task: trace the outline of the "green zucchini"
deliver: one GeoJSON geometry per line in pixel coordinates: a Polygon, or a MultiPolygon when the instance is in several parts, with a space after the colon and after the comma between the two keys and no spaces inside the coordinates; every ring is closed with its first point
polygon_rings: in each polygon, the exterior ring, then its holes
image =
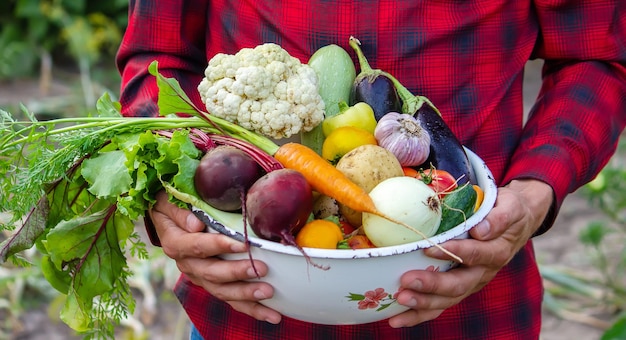
{"type": "MultiPolygon", "coordinates": [[[[349,102],[350,92],[356,75],[356,71],[354,63],[346,50],[339,46],[334,44],[330,44],[319,48],[311,57],[308,63],[316,72],[318,79],[318,85],[319,93],[325,104],[325,117],[331,117],[339,114],[339,101],[349,102]]],[[[311,131],[301,133],[301,143],[311,148],[321,155],[321,150],[324,139],[322,124],[320,124],[311,131]]]]}
{"type": "Polygon", "coordinates": [[[468,183],[461,186],[450,193],[445,195],[442,201],[442,217],[441,222],[436,234],[442,233],[451,229],[467,220],[474,213],[474,209],[477,197],[477,194],[472,185],[468,183]]]}

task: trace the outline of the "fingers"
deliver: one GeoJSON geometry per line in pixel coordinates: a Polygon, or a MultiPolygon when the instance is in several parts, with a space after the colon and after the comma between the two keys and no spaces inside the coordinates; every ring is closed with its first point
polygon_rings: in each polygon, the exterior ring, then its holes
{"type": "MultiPolygon", "coordinates": [[[[488,242],[471,239],[461,240],[454,240],[443,243],[442,246],[450,252],[461,258],[463,266],[474,266],[481,265],[496,268],[500,268],[508,262],[514,254],[510,242],[505,238],[499,238],[488,242]]],[[[430,257],[446,260],[452,260],[451,257],[435,247],[425,249],[425,254],[430,257]]]]}
{"type": "Polygon", "coordinates": [[[235,281],[249,280],[258,278],[266,275],[268,270],[267,266],[261,261],[255,261],[252,264],[249,259],[237,260],[231,260],[225,261],[218,258],[190,258],[177,263],[179,270],[184,273],[193,273],[193,276],[204,281],[211,282],[215,284],[227,283],[235,281]]]}
{"type": "Polygon", "coordinates": [[[247,249],[245,244],[224,235],[208,233],[187,233],[179,228],[166,229],[164,235],[160,235],[163,250],[167,256],[174,259],[195,258],[200,258],[202,259],[227,253],[236,253],[245,252],[247,249]]]}
{"type": "Polygon", "coordinates": [[[282,317],[281,314],[271,309],[260,304],[247,301],[227,301],[232,308],[240,312],[244,313],[253,317],[258,320],[265,321],[274,324],[280,323],[282,317]]]}
{"type": "Polygon", "coordinates": [[[150,213],[153,220],[156,218],[157,212],[169,217],[174,223],[170,223],[169,226],[177,226],[189,232],[198,232],[203,231],[206,227],[203,222],[198,219],[192,212],[186,209],[182,209],[168,201],[168,194],[164,191],[160,191],[156,196],[156,203],[150,213]]]}
{"type": "Polygon", "coordinates": [[[447,308],[453,305],[448,302],[442,303],[452,298],[461,298],[470,294],[479,289],[482,285],[488,281],[486,268],[476,266],[472,267],[462,266],[446,272],[435,272],[418,270],[410,271],[401,276],[401,287],[402,291],[397,295],[397,301],[402,304],[413,308],[418,307],[424,309],[438,309],[447,308]]]}
{"type": "Polygon", "coordinates": [[[551,187],[542,181],[530,180],[514,180],[506,186],[499,188],[495,204],[493,208],[486,217],[486,218],[470,230],[470,235],[474,238],[480,240],[491,240],[499,237],[504,234],[514,225],[518,225],[518,235],[516,235],[518,239],[529,238],[537,229],[540,226],[553,202],[553,191],[551,187]]]}
{"type": "MultiPolygon", "coordinates": [[[[461,240],[452,240],[441,244],[450,252],[460,257],[463,261],[462,265],[445,272],[436,272],[420,270],[409,271],[401,277],[401,287],[396,299],[398,303],[410,307],[409,311],[389,319],[390,327],[402,327],[411,326],[436,318],[446,309],[458,303],[471,294],[479,290],[492,280],[501,268],[505,266],[524,245],[542,223],[552,203],[553,193],[550,186],[540,181],[530,180],[514,180],[505,187],[499,188],[495,205],[488,215],[470,231],[470,238],[461,240]]],[[[425,254],[438,259],[451,260],[449,256],[435,246],[424,250],[425,254]]]]}
{"type": "Polygon", "coordinates": [[[393,317],[388,320],[390,327],[395,328],[407,327],[411,327],[416,325],[436,318],[443,313],[444,310],[418,310],[411,309],[393,317]]]}
{"type": "Polygon", "coordinates": [[[254,279],[265,276],[268,270],[267,266],[261,261],[251,261],[247,258],[240,260],[223,260],[218,257],[223,254],[247,252],[247,248],[245,244],[224,235],[203,232],[206,227],[193,213],[186,209],[182,209],[168,201],[168,195],[164,192],[159,192],[157,196],[157,200],[153,208],[149,212],[160,240],[163,251],[169,257],[175,260],[179,270],[187,276],[196,285],[202,287],[215,297],[228,303],[236,310],[249,315],[259,320],[263,320],[275,324],[281,322],[281,315],[277,312],[260,304],[259,301],[273,297],[274,292],[272,286],[254,279]]]}
{"type": "MultiPolygon", "coordinates": [[[[266,321],[275,324],[281,322],[281,314],[260,304],[259,301],[273,297],[274,292],[273,287],[269,284],[253,280],[258,277],[248,259],[223,261],[215,258],[200,259],[192,258],[182,261],[178,261],[177,265],[182,272],[186,273],[193,283],[202,287],[215,297],[228,303],[236,310],[251,316],[258,320],[266,321]]],[[[267,273],[267,268],[265,264],[259,261],[255,261],[255,267],[261,277],[267,273]]]]}
{"type": "MultiPolygon", "coordinates": [[[[527,226],[527,208],[521,203],[516,195],[506,188],[500,188],[498,197],[493,208],[485,218],[470,230],[470,238],[466,240],[454,240],[443,243],[442,246],[462,259],[464,265],[487,265],[495,267],[504,266],[518,249],[522,247],[530,236],[527,226]]],[[[450,260],[451,258],[436,247],[432,247],[425,250],[425,254],[431,257],[450,260]]]]}
{"type": "Polygon", "coordinates": [[[502,235],[508,228],[512,224],[522,220],[526,211],[526,207],[521,203],[517,197],[510,192],[510,190],[503,188],[499,188],[498,195],[494,207],[485,218],[484,220],[478,223],[475,227],[470,230],[471,237],[480,240],[492,240],[502,235]]]}
{"type": "Polygon", "coordinates": [[[444,310],[457,304],[466,297],[480,289],[495,275],[495,270],[492,274],[483,268],[479,267],[467,267],[463,266],[447,272],[413,271],[405,273],[401,278],[401,290],[396,297],[397,303],[410,307],[410,310],[390,319],[389,323],[391,327],[409,327],[438,317],[444,310]]]}
{"type": "Polygon", "coordinates": [[[180,208],[168,201],[167,195],[164,191],[157,193],[157,201],[150,214],[162,244],[163,250],[167,256],[176,260],[190,257],[205,258],[214,256],[225,253],[240,252],[246,251],[246,245],[243,243],[222,235],[212,234],[202,232],[205,228],[204,224],[198,219],[189,210],[180,208]]]}

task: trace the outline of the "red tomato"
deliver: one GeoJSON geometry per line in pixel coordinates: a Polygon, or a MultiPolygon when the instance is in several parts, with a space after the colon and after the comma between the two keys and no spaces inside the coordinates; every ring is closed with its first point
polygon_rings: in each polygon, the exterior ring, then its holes
{"type": "Polygon", "coordinates": [[[457,180],[448,172],[444,170],[436,169],[427,169],[422,171],[418,171],[417,178],[421,180],[426,184],[431,187],[434,191],[440,195],[444,193],[449,192],[457,188],[457,180]]]}
{"type": "Polygon", "coordinates": [[[358,234],[360,235],[355,235],[351,237],[347,240],[348,246],[352,249],[357,249],[374,248],[377,246],[373,245],[367,236],[358,234]]]}
{"type": "Polygon", "coordinates": [[[340,220],[340,226],[343,231],[344,235],[348,235],[355,231],[356,229],[355,227],[346,221],[344,220],[340,220]]]}

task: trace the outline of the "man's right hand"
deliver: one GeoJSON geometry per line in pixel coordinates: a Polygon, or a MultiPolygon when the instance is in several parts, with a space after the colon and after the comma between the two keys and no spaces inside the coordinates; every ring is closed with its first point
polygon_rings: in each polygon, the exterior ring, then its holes
{"type": "MultiPolygon", "coordinates": [[[[204,232],[205,226],[191,211],[180,208],[168,201],[168,195],[163,191],[157,194],[155,206],[149,212],[162,246],[164,253],[175,261],[179,270],[184,274],[195,284],[202,287],[212,295],[228,303],[233,309],[251,316],[256,319],[276,324],[281,321],[281,314],[260,304],[259,300],[271,298],[274,292],[271,285],[261,282],[248,282],[243,280],[257,278],[251,263],[248,259],[235,261],[219,259],[218,254],[246,252],[246,247],[243,243],[230,238],[224,235],[204,232]]],[[[260,276],[266,275],[268,268],[262,261],[254,261],[255,266],[260,276]]]]}

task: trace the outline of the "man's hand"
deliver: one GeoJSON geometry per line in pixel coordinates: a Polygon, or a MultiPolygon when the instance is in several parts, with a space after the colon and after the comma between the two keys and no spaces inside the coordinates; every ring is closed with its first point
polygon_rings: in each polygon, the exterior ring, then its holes
{"type": "MultiPolygon", "coordinates": [[[[183,273],[195,284],[202,287],[214,296],[230,304],[235,310],[247,314],[256,319],[276,324],[280,322],[282,316],[277,312],[258,303],[259,300],[273,297],[273,288],[268,284],[260,282],[247,282],[243,280],[257,278],[249,260],[229,261],[221,260],[218,255],[227,253],[246,252],[246,245],[223,235],[203,232],[205,225],[188,210],[181,209],[169,202],[166,193],[162,192],[157,195],[157,202],[150,212],[150,216],[154,224],[164,252],[169,257],[176,261],[179,270],[183,273]]],[[[267,272],[267,267],[263,262],[255,261],[255,265],[259,275],[264,276],[267,272]]]]}
{"type": "MultiPolygon", "coordinates": [[[[391,327],[408,327],[436,318],[446,309],[457,304],[470,295],[478,291],[494,278],[498,271],[505,266],[526,243],[539,227],[545,218],[553,201],[553,192],[550,186],[543,182],[535,180],[515,180],[508,185],[499,189],[495,205],[486,218],[470,231],[471,238],[464,240],[452,240],[442,244],[445,248],[463,259],[463,264],[447,272],[436,272],[416,270],[405,273],[401,278],[401,291],[397,297],[397,302],[411,308],[411,309],[388,320],[391,327]]],[[[426,255],[436,258],[451,259],[434,246],[425,251],[426,255]]]]}

